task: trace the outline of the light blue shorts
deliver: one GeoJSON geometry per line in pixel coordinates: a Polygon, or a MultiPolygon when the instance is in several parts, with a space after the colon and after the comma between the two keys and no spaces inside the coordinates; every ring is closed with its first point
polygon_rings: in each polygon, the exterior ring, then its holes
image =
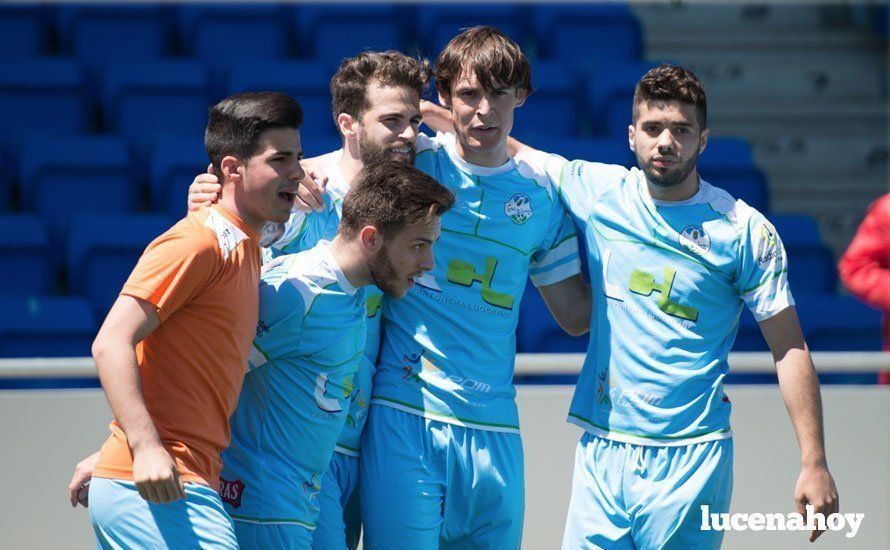
{"type": "Polygon", "coordinates": [[[364,548],[417,550],[459,548],[518,550],[521,541],[524,506],[523,453],[520,435],[474,429],[428,419],[383,405],[372,405],[364,431],[360,464],[360,486],[362,517],[364,524],[364,548]]]}
{"type": "Polygon", "coordinates": [[[719,549],[722,541],[723,531],[701,530],[701,505],[708,505],[712,513],[728,513],[733,483],[733,441],[727,439],[673,447],[636,445],[603,438],[584,433],[577,448],[571,499],[562,549],[569,550],[596,548],[623,549],[645,548],[672,549],[719,549]]]}
{"type": "Polygon", "coordinates": [[[238,549],[232,519],[226,514],[219,496],[214,490],[202,484],[185,483],[186,498],[164,504],[154,504],[142,499],[133,481],[98,478],[93,478],[90,483],[89,494],[89,512],[98,547],[104,549],[160,548],[217,548],[238,549]]]}
{"type": "Polygon", "coordinates": [[[318,502],[320,511],[312,537],[312,549],[317,550],[353,550],[357,548],[361,533],[361,520],[358,489],[358,480],[359,458],[335,451],[329,468],[322,481],[318,502]]]}
{"type": "Polygon", "coordinates": [[[309,550],[312,545],[312,531],[303,526],[288,523],[258,522],[239,520],[234,520],[235,532],[240,548],[260,550],[272,549],[289,550],[309,550]]]}

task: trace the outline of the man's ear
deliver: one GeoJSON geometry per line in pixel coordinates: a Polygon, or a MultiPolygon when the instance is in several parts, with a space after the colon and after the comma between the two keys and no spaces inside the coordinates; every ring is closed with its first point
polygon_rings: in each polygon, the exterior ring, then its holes
{"type": "Polygon", "coordinates": [[[437,82],[437,90],[439,102],[440,105],[450,110],[452,106],[451,103],[451,94],[443,92],[443,90],[437,82]]]}
{"type": "Polygon", "coordinates": [[[359,233],[359,238],[363,249],[370,254],[376,254],[383,246],[383,235],[375,226],[364,226],[359,233]]]}
{"type": "Polygon", "coordinates": [[[516,94],[516,99],[514,105],[516,107],[521,107],[525,102],[528,96],[525,90],[521,90],[517,89],[516,94]]]}
{"type": "Polygon", "coordinates": [[[635,136],[635,126],[636,125],[632,124],[628,126],[628,136],[629,146],[632,152],[636,152],[635,149],[635,144],[634,140],[635,136]]]}
{"type": "Polygon", "coordinates": [[[218,176],[220,179],[220,184],[222,184],[226,181],[232,181],[237,183],[241,182],[243,176],[241,170],[243,166],[242,162],[234,156],[224,156],[220,162],[220,166],[222,173],[218,176]]]}
{"type": "Polygon", "coordinates": [[[351,115],[344,113],[340,113],[337,118],[337,126],[342,136],[347,137],[352,137],[356,135],[356,130],[355,125],[359,123],[351,115]]]}
{"type": "Polygon", "coordinates": [[[706,148],[709,138],[710,130],[711,129],[707,128],[702,131],[700,138],[699,151],[697,153],[702,154],[706,148]]]}

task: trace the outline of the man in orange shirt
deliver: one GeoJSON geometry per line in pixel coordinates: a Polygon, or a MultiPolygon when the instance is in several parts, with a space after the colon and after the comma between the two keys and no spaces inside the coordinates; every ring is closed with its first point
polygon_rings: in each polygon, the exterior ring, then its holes
{"type": "Polygon", "coordinates": [[[279,92],[232,95],[212,108],[205,136],[206,150],[223,183],[222,198],[216,206],[189,214],[148,246],[111,309],[92,347],[102,385],[115,417],[110,436],[101,449],[89,490],[90,514],[99,547],[237,547],[233,527],[216,491],[221,466],[220,453],[230,443],[229,420],[239,395],[257,322],[261,227],[268,221],[283,222],[288,219],[299,180],[304,176],[299,161],[302,157],[299,130],[303,115],[297,101],[279,92]]]}

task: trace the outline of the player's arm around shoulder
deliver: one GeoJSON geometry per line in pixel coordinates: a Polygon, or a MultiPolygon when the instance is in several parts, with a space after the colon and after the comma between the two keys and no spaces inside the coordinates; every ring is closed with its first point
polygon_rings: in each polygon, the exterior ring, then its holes
{"type": "Polygon", "coordinates": [[[588,332],[590,328],[590,320],[592,309],[592,303],[590,285],[585,283],[580,273],[556,283],[538,287],[540,293],[553,317],[564,331],[572,336],[580,336],[588,332]]]}
{"type": "Polygon", "coordinates": [[[299,259],[294,254],[279,257],[265,265],[259,288],[259,316],[256,333],[252,346],[250,362],[250,369],[259,367],[279,357],[299,353],[302,339],[304,318],[307,308],[306,301],[300,289],[307,286],[292,270],[299,259]]]}

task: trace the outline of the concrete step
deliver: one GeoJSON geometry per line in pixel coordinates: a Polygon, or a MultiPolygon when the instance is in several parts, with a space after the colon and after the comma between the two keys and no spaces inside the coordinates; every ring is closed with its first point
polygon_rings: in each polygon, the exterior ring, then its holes
{"type": "Polygon", "coordinates": [[[841,100],[864,100],[885,98],[887,93],[887,57],[860,51],[809,53],[787,52],[755,52],[744,50],[732,52],[702,50],[694,53],[660,51],[658,56],[648,58],[652,60],[675,60],[694,72],[702,81],[709,97],[718,100],[742,97],[768,99],[806,99],[829,98],[841,100]]]}
{"type": "Polygon", "coordinates": [[[886,134],[864,133],[845,136],[829,136],[817,133],[788,133],[776,134],[771,132],[742,135],[751,145],[757,166],[770,173],[783,170],[803,175],[834,177],[841,175],[886,182],[889,154],[886,134]]]}
{"type": "Polygon", "coordinates": [[[729,28],[741,26],[752,29],[771,29],[775,30],[796,29],[819,29],[826,21],[826,12],[818,6],[811,4],[745,4],[741,3],[723,4],[704,4],[696,2],[682,3],[675,2],[669,3],[633,4],[632,8],[645,29],[667,28],[679,31],[692,29],[729,28]]]}
{"type": "Polygon", "coordinates": [[[886,41],[873,33],[861,30],[828,30],[792,29],[779,32],[773,29],[751,29],[746,27],[732,28],[701,28],[692,33],[678,33],[675,29],[657,26],[647,29],[645,55],[654,59],[671,56],[684,57],[688,54],[694,55],[703,51],[731,53],[745,52],[754,53],[791,52],[816,55],[823,53],[853,53],[872,52],[876,54],[886,53],[886,41]]]}
{"type": "Polygon", "coordinates": [[[888,104],[887,100],[847,101],[820,98],[805,100],[784,99],[734,98],[717,95],[709,100],[709,123],[713,131],[723,135],[773,135],[780,136],[787,133],[814,134],[829,132],[842,137],[864,133],[873,134],[886,132],[888,120],[888,104]]]}

